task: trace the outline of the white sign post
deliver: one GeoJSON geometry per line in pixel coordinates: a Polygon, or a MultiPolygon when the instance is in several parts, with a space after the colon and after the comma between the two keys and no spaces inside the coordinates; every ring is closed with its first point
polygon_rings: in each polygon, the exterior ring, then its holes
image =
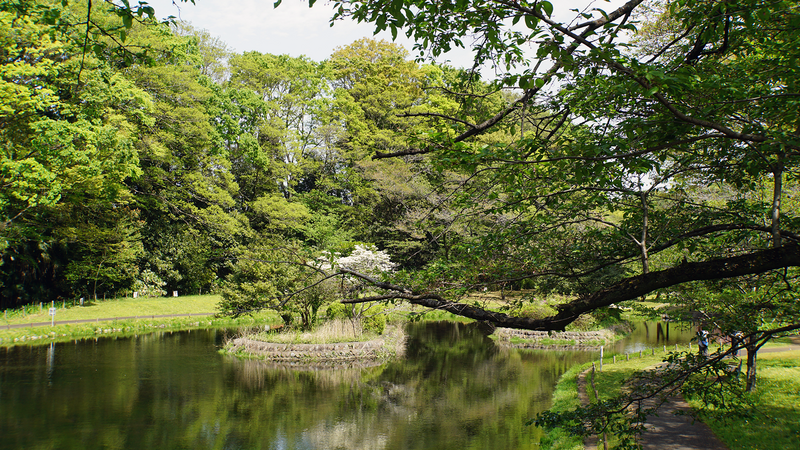
{"type": "Polygon", "coordinates": [[[56,308],[54,307],[50,307],[49,310],[49,314],[51,317],[51,327],[54,326],[54,320],[56,313],[56,308]]]}

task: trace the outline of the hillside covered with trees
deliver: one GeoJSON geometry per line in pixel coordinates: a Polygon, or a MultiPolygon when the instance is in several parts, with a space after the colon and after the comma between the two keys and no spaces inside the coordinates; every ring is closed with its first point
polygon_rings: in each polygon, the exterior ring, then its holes
{"type": "MultiPolygon", "coordinates": [[[[338,50],[326,61],[253,52],[235,54],[206,32],[151,21],[146,14],[121,19],[107,3],[96,4],[89,15],[81,1],[62,6],[60,2],[22,1],[2,6],[2,155],[0,299],[4,308],[61,298],[98,297],[177,290],[182,293],[255,289],[251,303],[272,301],[300,285],[302,274],[279,261],[317,258],[325,252],[349,255],[359,243],[384,249],[405,269],[419,269],[443,252],[431,236],[453,221],[441,213],[426,217],[459,175],[434,168],[421,157],[372,162],[373,151],[399,152],[430,131],[431,120],[399,118],[399,112],[454,114],[459,104],[446,93],[467,76],[459,70],[414,63],[399,45],[365,39],[338,50]]],[[[433,123],[443,133],[448,126],[433,123]]]]}
{"type": "Polygon", "coordinates": [[[364,39],[337,50],[325,61],[253,52],[236,54],[205,31],[154,22],[150,6],[98,1],[89,12],[83,2],[18,1],[3,3],[0,193],[0,299],[4,308],[51,299],[121,295],[133,292],[221,292],[227,312],[238,314],[267,306],[301,316],[306,326],[323,302],[405,301],[504,326],[547,330],[562,329],[583,315],[607,315],[609,306],[650,296],[720,320],[724,332],[741,330],[760,338],[800,327],[794,268],[800,263],[795,196],[797,191],[800,11],[794,2],[766,0],[716,1],[631,1],[614,10],[578,9],[572,22],[557,21],[551,2],[499,1],[442,1],[336,2],[332,20],[362,20],[417,40],[414,56],[436,56],[454,47],[472,47],[476,65],[470,70],[418,62],[397,44],[364,39]],[[550,316],[508,314],[460,299],[474,291],[522,288],[531,293],[530,300],[555,292],[569,299],[550,316]],[[363,271],[339,263],[357,251],[391,257],[393,271],[363,271]]]}

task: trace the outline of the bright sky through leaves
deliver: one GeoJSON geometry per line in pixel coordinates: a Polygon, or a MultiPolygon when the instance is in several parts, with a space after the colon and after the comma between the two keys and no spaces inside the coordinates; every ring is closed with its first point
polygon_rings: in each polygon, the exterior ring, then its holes
{"type": "MultiPolygon", "coordinates": [[[[332,14],[332,3],[321,0],[312,8],[308,8],[308,0],[284,0],[278,8],[273,8],[273,0],[197,0],[195,5],[176,0],[174,6],[172,0],[148,0],[149,5],[154,6],[158,19],[171,15],[192,23],[195,28],[207,30],[238,52],[254,51],[273,54],[304,55],[316,61],[327,59],[337,47],[346,46],[363,37],[373,37],[374,24],[359,24],[353,21],[340,21],[330,28],[329,21],[332,14]]],[[[439,61],[458,67],[470,67],[472,60],[471,51],[459,49],[450,53],[439,61]]],[[[569,10],[585,3],[574,0],[555,2],[554,16],[566,21],[575,14],[569,10]]],[[[593,6],[608,10],[623,2],[619,0],[610,2],[596,1],[593,6]]],[[[414,42],[401,34],[396,41],[410,51],[414,42]]],[[[378,38],[392,41],[391,33],[387,31],[378,34],[378,38]]]]}

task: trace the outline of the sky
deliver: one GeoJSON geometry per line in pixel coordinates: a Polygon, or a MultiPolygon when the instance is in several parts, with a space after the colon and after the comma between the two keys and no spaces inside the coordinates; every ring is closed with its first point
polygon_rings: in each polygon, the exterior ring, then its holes
{"type": "MultiPolygon", "coordinates": [[[[182,20],[190,22],[195,28],[208,30],[212,36],[218,37],[236,52],[255,51],[272,54],[287,54],[295,57],[304,55],[316,61],[327,59],[336,48],[346,46],[363,37],[371,37],[392,41],[391,32],[385,31],[373,37],[373,24],[361,24],[348,20],[337,21],[332,28],[329,20],[333,13],[333,2],[328,0],[318,0],[313,8],[308,8],[308,0],[284,0],[278,8],[273,8],[274,0],[197,0],[195,5],[174,0],[142,0],[153,6],[159,19],[172,15],[182,20]]],[[[566,21],[576,14],[569,9],[589,5],[611,11],[626,0],[551,0],[555,7],[555,17],[566,21]]],[[[457,67],[472,67],[472,56],[469,50],[457,49],[436,60],[457,67]]],[[[395,42],[401,44],[410,52],[415,43],[400,33],[395,42]]]]}
{"type": "MultiPolygon", "coordinates": [[[[182,20],[190,22],[195,28],[208,30],[212,36],[218,37],[236,52],[255,51],[273,54],[304,55],[316,61],[327,59],[336,48],[346,46],[363,37],[373,37],[373,25],[361,24],[347,20],[339,21],[331,28],[329,20],[333,13],[332,2],[318,0],[313,8],[308,8],[308,0],[286,0],[277,8],[273,8],[274,0],[197,0],[195,5],[176,0],[176,7],[171,0],[143,0],[153,6],[159,19],[172,15],[182,20]]],[[[450,54],[439,62],[447,60],[454,66],[467,66],[472,62],[469,51],[461,51],[460,54],[450,54]]],[[[397,42],[411,52],[414,42],[399,34],[397,42]]],[[[391,33],[387,31],[374,37],[392,42],[391,33]]]]}

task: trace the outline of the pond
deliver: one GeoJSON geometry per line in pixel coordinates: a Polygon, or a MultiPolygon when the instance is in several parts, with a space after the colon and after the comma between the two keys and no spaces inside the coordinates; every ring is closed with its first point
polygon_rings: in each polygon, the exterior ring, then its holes
{"type": "Polygon", "coordinates": [[[473,325],[450,323],[418,323],[409,325],[406,358],[378,366],[296,370],[252,360],[240,360],[218,353],[226,331],[214,330],[152,334],[129,338],[92,340],[43,346],[0,349],[0,448],[5,449],[329,449],[538,449],[539,430],[524,426],[524,422],[549,406],[555,382],[568,367],[597,357],[598,352],[522,351],[498,348],[473,325]]]}
{"type": "Polygon", "coordinates": [[[629,353],[633,353],[653,348],[660,349],[666,346],[668,350],[674,350],[675,344],[682,345],[681,350],[686,350],[685,345],[695,336],[695,332],[692,328],[691,324],[682,323],[658,322],[650,322],[641,321],[633,323],[634,328],[630,334],[624,339],[613,344],[609,350],[620,354],[629,353]]]}

